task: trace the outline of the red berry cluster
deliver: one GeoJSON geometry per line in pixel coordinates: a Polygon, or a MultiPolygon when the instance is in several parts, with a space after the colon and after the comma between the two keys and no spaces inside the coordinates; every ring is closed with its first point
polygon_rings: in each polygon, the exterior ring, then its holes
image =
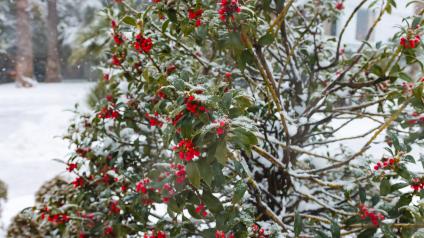
{"type": "Polygon", "coordinates": [[[114,97],[111,95],[106,95],[105,99],[109,102],[114,103],[115,101],[114,97]]]}
{"type": "Polygon", "coordinates": [[[164,123],[159,120],[159,115],[156,111],[153,116],[148,113],[145,114],[146,118],[149,120],[150,126],[153,126],[162,127],[163,124],[164,123]]]}
{"type": "Polygon", "coordinates": [[[159,90],[156,94],[159,98],[164,99],[166,99],[166,94],[162,91],[159,90]]]}
{"type": "Polygon", "coordinates": [[[113,214],[119,214],[121,209],[120,208],[118,205],[118,201],[112,201],[110,204],[110,212],[113,214]]]}
{"type": "Polygon", "coordinates": [[[335,8],[340,11],[344,9],[344,5],[343,2],[338,2],[335,4],[335,8]]]}
{"type": "Polygon", "coordinates": [[[104,233],[106,235],[113,235],[113,230],[112,226],[107,226],[106,228],[105,226],[104,233]]]}
{"type": "Polygon", "coordinates": [[[397,162],[398,164],[398,160],[395,158],[383,158],[383,160],[378,162],[375,166],[374,164],[374,170],[385,169],[387,168],[392,169],[397,162]]]}
{"type": "Polygon", "coordinates": [[[151,235],[148,235],[146,232],[143,237],[144,238],[166,238],[166,234],[162,231],[154,232],[156,231],[151,231],[151,235]]]}
{"type": "Polygon", "coordinates": [[[176,125],[184,115],[184,113],[182,112],[178,113],[172,120],[172,123],[175,127],[176,125]]]}
{"type": "Polygon", "coordinates": [[[238,3],[238,0],[221,0],[220,7],[220,8],[218,11],[220,18],[222,21],[226,21],[227,19],[228,18],[232,18],[230,19],[234,20],[234,15],[235,13],[239,13],[241,10],[238,3]]]}
{"type": "Polygon", "coordinates": [[[105,81],[109,81],[110,77],[110,75],[106,73],[104,73],[103,76],[103,80],[105,81]]]}
{"type": "Polygon", "coordinates": [[[360,204],[359,207],[359,214],[361,219],[364,220],[368,218],[370,219],[372,224],[377,227],[379,226],[379,221],[381,221],[385,219],[384,215],[383,215],[380,213],[374,211],[370,211],[364,204],[360,204]]]}
{"type": "Polygon", "coordinates": [[[68,163],[67,170],[69,172],[71,172],[77,168],[77,164],[75,163],[68,163]]]}
{"type": "Polygon", "coordinates": [[[135,38],[134,47],[138,52],[143,53],[149,53],[153,45],[151,38],[146,38],[140,34],[137,34],[135,38]]]}
{"type": "Polygon", "coordinates": [[[114,42],[117,43],[115,44],[119,46],[123,44],[125,40],[124,35],[123,37],[122,33],[114,33],[113,36],[114,42]]]}
{"type": "MultiPolygon", "coordinates": [[[[108,184],[112,183],[111,182],[111,177],[106,173],[104,173],[102,177],[102,179],[103,183],[108,184]]],[[[114,179],[117,180],[117,178],[114,179]]],[[[114,181],[113,179],[112,181],[114,181]]]]}
{"type": "Polygon", "coordinates": [[[192,96],[190,96],[186,98],[185,99],[186,110],[193,114],[197,115],[198,114],[201,112],[205,112],[207,111],[205,107],[204,106],[199,103],[201,102],[196,101],[194,96],[190,95],[192,96]]]}
{"type": "Polygon", "coordinates": [[[413,178],[411,182],[411,187],[414,191],[418,192],[424,189],[424,178],[413,178]]]}
{"type": "Polygon", "coordinates": [[[416,48],[420,43],[420,36],[418,35],[413,36],[401,37],[400,41],[400,45],[405,48],[407,49],[411,48],[412,49],[416,48]]]}
{"type": "Polygon", "coordinates": [[[230,81],[232,77],[232,73],[230,72],[226,72],[225,75],[226,80],[230,81]]]}
{"type": "Polygon", "coordinates": [[[162,190],[165,194],[166,192],[166,196],[163,197],[162,200],[164,203],[168,203],[171,196],[173,196],[175,192],[174,190],[169,183],[165,183],[162,188],[162,190]]]}
{"type": "Polygon", "coordinates": [[[74,186],[74,188],[82,187],[84,184],[84,179],[81,177],[77,177],[77,179],[76,177],[72,183],[74,186]]]}
{"type": "Polygon", "coordinates": [[[196,207],[195,212],[199,214],[200,214],[204,217],[206,217],[208,214],[206,210],[206,208],[204,204],[200,204],[196,207]]]}
{"type": "Polygon", "coordinates": [[[171,64],[169,65],[168,65],[166,69],[166,73],[169,75],[176,71],[177,67],[175,66],[177,65],[171,64]]]}
{"type": "Polygon", "coordinates": [[[184,182],[186,177],[186,173],[185,166],[181,164],[171,164],[171,169],[175,169],[176,182],[181,184],[182,183],[184,182]]]}
{"type": "Polygon", "coordinates": [[[47,221],[56,225],[61,224],[67,223],[70,219],[67,214],[63,213],[56,214],[52,215],[49,214],[49,210],[46,206],[45,208],[40,210],[41,214],[40,215],[40,219],[42,220],[47,219],[47,221]]]}
{"type": "Polygon", "coordinates": [[[97,115],[98,118],[101,119],[117,119],[119,116],[119,112],[116,110],[112,108],[106,106],[101,109],[101,110],[97,115]]]}
{"type": "Polygon", "coordinates": [[[232,233],[228,234],[228,236],[226,235],[224,231],[218,230],[215,232],[215,238],[235,238],[234,234],[232,233]]]}
{"type": "Polygon", "coordinates": [[[408,120],[407,119],[407,123],[410,125],[419,124],[417,123],[423,124],[424,122],[424,115],[419,114],[421,113],[415,112],[410,115],[415,118],[408,120]]]}
{"type": "Polygon", "coordinates": [[[140,192],[144,194],[147,193],[148,189],[147,185],[148,186],[150,182],[150,179],[146,178],[140,181],[136,184],[136,192],[140,192]]]}
{"type": "Polygon", "coordinates": [[[219,125],[216,129],[216,134],[219,136],[224,134],[225,133],[225,129],[226,123],[225,121],[221,121],[217,122],[218,121],[213,121],[213,123],[218,123],[219,125]]]}
{"type": "Polygon", "coordinates": [[[121,66],[121,60],[117,55],[113,55],[112,58],[112,65],[117,66],[121,66]]]}
{"type": "Polygon", "coordinates": [[[115,20],[111,20],[111,26],[114,31],[118,26],[117,22],[115,20]]]}
{"type": "Polygon", "coordinates": [[[82,157],[85,157],[91,150],[91,149],[87,147],[85,148],[77,148],[76,151],[77,154],[82,157]]]}
{"type": "Polygon", "coordinates": [[[199,26],[201,25],[201,19],[200,19],[203,13],[203,9],[193,10],[194,9],[189,9],[188,12],[188,18],[191,20],[195,20],[195,24],[197,28],[199,26]]]}
{"type": "Polygon", "coordinates": [[[408,94],[412,95],[413,94],[414,86],[415,88],[415,83],[413,82],[403,82],[402,85],[403,90],[403,94],[408,94]]]}
{"type": "Polygon", "coordinates": [[[259,226],[255,224],[253,224],[252,227],[252,232],[254,233],[255,237],[260,238],[265,238],[270,236],[265,234],[265,230],[263,228],[259,228],[259,226]]]}
{"type": "Polygon", "coordinates": [[[195,157],[199,157],[200,156],[200,152],[196,149],[194,144],[193,143],[190,139],[183,139],[177,144],[179,145],[174,146],[173,149],[174,151],[178,152],[179,157],[181,160],[190,161],[195,157]]]}

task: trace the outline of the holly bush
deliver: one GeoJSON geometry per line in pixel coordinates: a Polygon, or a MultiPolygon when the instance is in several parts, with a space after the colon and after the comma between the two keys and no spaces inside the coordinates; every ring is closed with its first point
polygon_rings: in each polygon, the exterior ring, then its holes
{"type": "Polygon", "coordinates": [[[387,42],[371,42],[370,38],[384,15],[390,14],[398,1],[359,1],[357,7],[348,12],[342,3],[331,0],[262,0],[157,0],[143,3],[119,0],[103,11],[111,22],[109,48],[105,49],[108,60],[104,65],[105,98],[100,99],[92,113],[77,113],[66,137],[71,142],[73,150],[67,163],[67,169],[75,178],[59,196],[52,195],[38,206],[33,216],[38,222],[54,224],[50,236],[83,237],[335,237],[346,236],[371,237],[410,237],[424,227],[422,155],[424,116],[422,46],[420,42],[422,15],[418,14],[398,23],[403,28],[387,42]],[[357,46],[343,44],[345,31],[360,9],[366,7],[376,13],[371,29],[363,29],[367,38],[357,46]],[[325,26],[342,14],[349,15],[336,36],[326,35],[325,26]]]}

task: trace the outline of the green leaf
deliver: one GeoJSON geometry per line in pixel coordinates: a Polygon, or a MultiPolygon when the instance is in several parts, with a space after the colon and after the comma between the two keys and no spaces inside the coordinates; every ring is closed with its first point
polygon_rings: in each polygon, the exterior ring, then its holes
{"type": "Polygon", "coordinates": [[[218,163],[216,163],[211,169],[213,173],[214,180],[213,181],[213,185],[219,187],[224,187],[222,186],[226,183],[226,179],[222,172],[222,165],[218,163]]]}
{"type": "Polygon", "coordinates": [[[185,84],[183,80],[179,79],[175,79],[173,82],[173,84],[176,90],[181,91],[183,91],[185,88],[185,84]]]}
{"type": "Polygon", "coordinates": [[[370,70],[370,72],[378,76],[382,76],[384,74],[383,69],[378,65],[376,64],[372,66],[370,70]]]}
{"type": "Polygon", "coordinates": [[[175,198],[171,198],[168,203],[167,206],[170,211],[177,213],[181,213],[183,210],[184,204],[179,203],[180,199],[177,199],[174,197],[175,198]]]}
{"type": "Polygon", "coordinates": [[[388,224],[383,224],[385,223],[381,224],[381,231],[383,232],[384,236],[384,237],[391,238],[395,238],[396,236],[396,234],[394,234],[388,224]]]}
{"type": "Polygon", "coordinates": [[[315,236],[316,234],[315,238],[328,238],[329,236],[325,233],[319,230],[314,230],[315,236]]]}
{"type": "Polygon", "coordinates": [[[359,194],[361,203],[365,203],[366,201],[366,193],[365,189],[361,186],[359,186],[359,194]]]}
{"type": "Polygon", "coordinates": [[[396,150],[396,151],[400,151],[401,149],[401,148],[398,138],[396,136],[392,136],[392,141],[393,145],[396,150]]]}
{"type": "Polygon", "coordinates": [[[237,182],[234,188],[234,192],[232,202],[234,204],[239,203],[243,197],[247,189],[247,187],[244,181],[242,180],[241,180],[237,182]]]}
{"type": "Polygon", "coordinates": [[[405,161],[411,163],[416,163],[415,158],[414,160],[413,156],[409,155],[407,155],[402,159],[405,161]]]}
{"type": "Polygon", "coordinates": [[[421,84],[421,85],[415,88],[414,87],[413,93],[416,99],[423,104],[424,100],[423,102],[423,94],[424,88],[424,84],[421,84]]]}
{"type": "Polygon", "coordinates": [[[201,177],[205,183],[209,186],[211,185],[213,178],[213,172],[211,168],[213,165],[209,164],[207,160],[205,159],[199,159],[201,160],[197,161],[197,165],[199,169],[201,176],[201,177]]]}
{"type": "Polygon", "coordinates": [[[412,200],[412,195],[410,194],[403,194],[399,199],[396,205],[397,208],[404,206],[406,206],[410,204],[412,200]]]}
{"type": "Polygon", "coordinates": [[[274,40],[274,38],[273,34],[269,33],[267,33],[267,34],[261,37],[258,42],[261,46],[264,46],[272,44],[274,40]]]}
{"type": "Polygon", "coordinates": [[[192,126],[193,128],[193,123],[192,123],[190,118],[185,118],[180,121],[181,129],[181,135],[186,138],[189,138],[193,133],[192,126]]]}
{"type": "Polygon", "coordinates": [[[407,74],[403,72],[399,72],[398,74],[400,78],[404,80],[404,81],[411,82],[414,80],[407,74]]]}
{"type": "Polygon", "coordinates": [[[254,145],[258,143],[258,141],[255,135],[251,132],[246,129],[242,128],[236,128],[232,130],[232,131],[234,135],[231,137],[231,141],[235,144],[239,146],[241,149],[246,150],[250,150],[250,146],[254,145]]]}
{"type": "Polygon", "coordinates": [[[215,153],[215,157],[219,163],[225,165],[228,159],[227,160],[227,156],[228,150],[225,142],[221,141],[219,142],[218,142],[215,153]]]}
{"type": "Polygon", "coordinates": [[[228,93],[225,93],[222,99],[222,103],[221,103],[224,110],[227,111],[230,109],[232,102],[232,98],[233,96],[231,92],[226,92],[228,93]]]}
{"type": "Polygon", "coordinates": [[[202,198],[207,208],[213,213],[218,213],[224,210],[223,206],[219,200],[219,199],[214,196],[210,191],[205,190],[203,193],[202,198]]]}
{"type": "Polygon", "coordinates": [[[167,19],[163,24],[162,27],[162,32],[166,32],[166,30],[170,22],[171,21],[167,19]]]}
{"type": "Polygon", "coordinates": [[[133,17],[129,16],[125,16],[122,20],[123,22],[129,25],[133,26],[137,26],[137,22],[136,21],[133,17]]]}
{"type": "Polygon", "coordinates": [[[178,22],[177,13],[178,12],[174,9],[168,9],[167,11],[167,15],[171,22],[178,22]]]}
{"type": "Polygon", "coordinates": [[[294,229],[295,237],[299,237],[300,234],[303,228],[301,227],[303,227],[302,220],[300,215],[297,210],[295,214],[294,226],[294,229]]]}
{"type": "Polygon", "coordinates": [[[347,219],[344,223],[347,227],[348,226],[354,224],[355,224],[361,221],[360,217],[358,215],[354,215],[356,216],[353,216],[347,219]]]}
{"type": "Polygon", "coordinates": [[[396,171],[398,174],[400,176],[405,179],[409,181],[411,178],[412,177],[410,172],[409,171],[405,166],[401,165],[396,169],[396,171]]]}
{"type": "Polygon", "coordinates": [[[371,228],[367,229],[362,232],[358,235],[358,238],[372,238],[375,233],[376,233],[377,229],[378,228],[371,228]]]}
{"type": "Polygon", "coordinates": [[[391,191],[391,185],[389,179],[385,178],[381,181],[380,186],[380,195],[383,196],[384,196],[390,193],[391,191]]]}
{"type": "Polygon", "coordinates": [[[391,14],[392,10],[392,6],[388,4],[387,3],[385,10],[389,15],[391,14]]]}
{"type": "Polygon", "coordinates": [[[332,238],[339,238],[340,236],[340,228],[338,224],[334,221],[332,221],[331,226],[331,230],[332,238]]]}
{"type": "Polygon", "coordinates": [[[409,186],[409,184],[407,183],[398,183],[391,185],[391,191],[393,192],[405,187],[409,186]]]}
{"type": "Polygon", "coordinates": [[[200,184],[201,178],[199,169],[196,163],[192,162],[189,162],[186,166],[187,176],[189,180],[194,187],[199,188],[200,186],[200,184]]]}

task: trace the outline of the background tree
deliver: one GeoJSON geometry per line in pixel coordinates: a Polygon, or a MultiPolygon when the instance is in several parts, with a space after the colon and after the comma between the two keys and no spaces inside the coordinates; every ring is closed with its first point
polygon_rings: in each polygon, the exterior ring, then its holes
{"type": "Polygon", "coordinates": [[[61,80],[60,70],[61,60],[59,54],[58,30],[58,22],[57,1],[55,0],[48,0],[47,3],[48,12],[47,23],[47,38],[48,44],[47,51],[47,60],[45,82],[60,82],[61,80]]]}
{"type": "Polygon", "coordinates": [[[30,19],[28,11],[29,11],[29,5],[28,0],[16,0],[16,32],[17,42],[16,65],[16,81],[18,85],[25,87],[32,87],[33,70],[33,66],[32,37],[30,19]]]}

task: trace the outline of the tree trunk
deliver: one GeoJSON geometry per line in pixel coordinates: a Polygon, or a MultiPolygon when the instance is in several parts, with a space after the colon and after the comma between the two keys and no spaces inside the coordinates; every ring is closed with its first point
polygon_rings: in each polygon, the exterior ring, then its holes
{"type": "Polygon", "coordinates": [[[17,43],[16,66],[16,81],[19,86],[27,87],[31,87],[33,84],[33,60],[32,37],[30,25],[30,20],[28,10],[29,5],[27,0],[16,0],[16,12],[17,16],[16,21],[17,43]]]}
{"type": "Polygon", "coordinates": [[[58,32],[57,28],[58,24],[57,0],[48,0],[48,9],[47,26],[48,32],[47,36],[48,40],[48,47],[47,58],[46,75],[45,82],[60,82],[62,78],[60,74],[60,60],[58,46],[59,48],[58,41],[58,32]]]}

